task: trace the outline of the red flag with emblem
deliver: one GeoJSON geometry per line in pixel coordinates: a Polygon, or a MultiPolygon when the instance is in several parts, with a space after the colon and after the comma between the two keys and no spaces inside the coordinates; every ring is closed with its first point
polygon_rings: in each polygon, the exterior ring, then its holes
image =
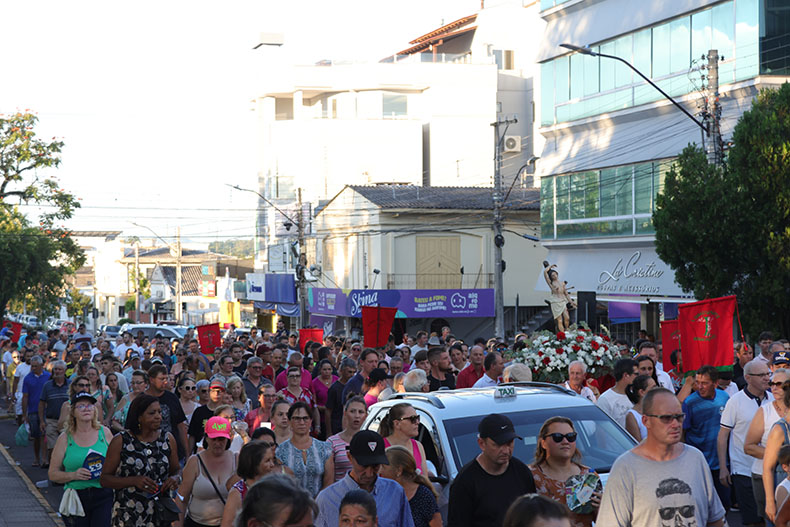
{"type": "Polygon", "coordinates": [[[672,368],[670,354],[676,349],[680,348],[678,321],[676,320],[666,320],[661,323],[662,357],[665,372],[672,368]]]}
{"type": "Polygon", "coordinates": [[[361,308],[364,342],[364,346],[373,348],[386,346],[398,308],[391,307],[371,306],[364,306],[361,308]]]}
{"type": "MultiPolygon", "coordinates": [[[[305,351],[305,346],[308,341],[313,341],[318,343],[323,344],[323,329],[307,328],[309,329],[299,329],[299,344],[300,350],[303,354],[305,351]]],[[[317,357],[312,357],[315,359],[317,357]]]]}
{"type": "Polygon", "coordinates": [[[196,327],[201,352],[208,355],[212,355],[216,347],[221,347],[222,343],[220,326],[217,322],[212,324],[201,325],[196,327]]]}
{"type": "Polygon", "coordinates": [[[678,322],[684,370],[687,373],[695,371],[705,364],[723,369],[733,366],[733,318],[736,308],[736,299],[735,295],[686,304],[679,306],[678,322]]]}

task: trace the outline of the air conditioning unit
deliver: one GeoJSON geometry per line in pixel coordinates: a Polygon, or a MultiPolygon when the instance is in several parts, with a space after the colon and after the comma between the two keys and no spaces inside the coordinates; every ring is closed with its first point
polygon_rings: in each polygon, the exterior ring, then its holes
{"type": "Polygon", "coordinates": [[[504,153],[521,153],[521,137],[513,135],[506,135],[504,138],[504,153]]]}

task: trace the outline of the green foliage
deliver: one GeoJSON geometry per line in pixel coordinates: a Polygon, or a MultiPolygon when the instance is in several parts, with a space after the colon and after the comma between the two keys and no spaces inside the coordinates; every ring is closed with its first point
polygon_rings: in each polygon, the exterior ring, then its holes
{"type": "Polygon", "coordinates": [[[790,334],[790,310],[786,309],[790,280],[790,84],[784,84],[780,89],[762,91],[755,100],[751,110],[744,113],[734,131],[733,144],[723,170],[708,165],[704,154],[698,147],[688,146],[666,178],[664,192],[658,197],[653,219],[656,230],[656,249],[659,256],[675,270],[675,280],[687,291],[700,298],[737,294],[744,330],[753,335],[765,329],[777,330],[784,335],[790,334]]]}
{"type": "Polygon", "coordinates": [[[132,323],[136,322],[132,319],[130,318],[122,318],[118,320],[115,325],[121,326],[127,323],[132,323]]]}
{"type": "Polygon", "coordinates": [[[136,299],[133,297],[129,298],[125,301],[125,312],[129,313],[136,310],[136,299]]]}
{"type": "Polygon", "coordinates": [[[66,306],[68,314],[72,317],[81,316],[84,314],[84,309],[86,308],[90,309],[92,306],[92,299],[86,295],[82,294],[77,289],[73,288],[69,290],[66,301],[66,306]]]}
{"type": "Polygon", "coordinates": [[[9,198],[17,198],[23,202],[52,207],[41,215],[41,226],[51,227],[55,221],[68,219],[80,205],[74,196],[62,189],[55,177],[45,177],[40,175],[45,169],[58,167],[61,161],[60,154],[64,144],[54,138],[50,143],[37,138],[34,128],[39,119],[35,115],[27,111],[7,116],[0,114],[0,205],[9,210],[9,198]]]}
{"type": "Polygon", "coordinates": [[[0,283],[0,311],[1,313],[12,299],[30,295],[34,309],[41,309],[48,312],[51,307],[58,304],[65,288],[67,276],[74,273],[85,261],[84,253],[64,229],[32,227],[24,216],[16,210],[0,206],[0,268],[2,272],[0,283]]]}
{"type": "Polygon", "coordinates": [[[254,257],[254,241],[251,239],[235,239],[237,240],[216,241],[210,243],[208,249],[212,252],[223,254],[240,258],[250,258],[254,257]]]}

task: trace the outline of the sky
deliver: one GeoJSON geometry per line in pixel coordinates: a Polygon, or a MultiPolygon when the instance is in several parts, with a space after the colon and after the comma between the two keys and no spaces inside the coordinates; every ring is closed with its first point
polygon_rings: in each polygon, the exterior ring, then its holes
{"type": "MultiPolygon", "coordinates": [[[[257,133],[252,101],[265,85],[267,71],[277,64],[310,64],[322,59],[374,61],[407,47],[409,40],[479,9],[481,0],[403,0],[395,3],[372,0],[312,1],[140,1],[134,2],[28,0],[0,3],[0,49],[4,49],[0,87],[0,113],[30,110],[39,115],[38,135],[45,140],[56,137],[66,142],[59,169],[38,175],[56,175],[64,188],[80,198],[82,207],[65,226],[75,230],[112,230],[149,239],[155,234],[171,244],[180,225],[185,244],[204,245],[211,241],[253,236],[257,196],[228,188],[227,183],[257,190],[257,133]],[[282,33],[284,46],[254,49],[262,32],[282,33]]],[[[22,206],[31,217],[37,213],[36,207],[22,206]]]]}

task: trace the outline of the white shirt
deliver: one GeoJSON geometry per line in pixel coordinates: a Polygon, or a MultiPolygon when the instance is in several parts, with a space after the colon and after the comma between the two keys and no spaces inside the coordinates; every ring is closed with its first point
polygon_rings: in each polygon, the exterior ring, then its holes
{"type": "Polygon", "coordinates": [[[473,387],[491,387],[496,386],[499,384],[498,380],[492,379],[491,377],[484,373],[481,378],[474,383],[473,387]]]}
{"type": "Polygon", "coordinates": [[[417,344],[415,344],[415,345],[411,347],[411,356],[414,357],[414,355],[418,352],[423,350],[427,351],[428,350],[427,346],[421,346],[417,344]]]}
{"type": "MultiPolygon", "coordinates": [[[[595,404],[596,398],[592,389],[587,386],[583,386],[579,394],[581,396],[586,398],[595,404]]],[[[570,390],[576,392],[571,386],[567,380],[564,384],[565,388],[570,390]]]]}
{"type": "Polygon", "coordinates": [[[5,364],[6,368],[10,365],[13,360],[12,352],[13,351],[9,350],[3,353],[2,361],[4,365],[5,364]]]}
{"type": "Polygon", "coordinates": [[[126,359],[127,350],[131,349],[132,351],[136,351],[142,355],[142,349],[140,348],[133,342],[131,345],[127,345],[124,343],[119,344],[114,351],[115,356],[123,363],[126,359]]]}
{"type": "Polygon", "coordinates": [[[723,410],[720,423],[722,427],[730,430],[729,450],[731,474],[738,475],[751,476],[753,466],[755,458],[744,453],[744,443],[750,424],[760,407],[770,405],[773,398],[771,393],[767,392],[760,402],[749,394],[744,389],[731,396],[723,410]]]}
{"type": "Polygon", "coordinates": [[[658,368],[655,371],[658,381],[659,385],[673,392],[674,394],[675,390],[673,383],[669,374],[658,368]]]}
{"type": "Polygon", "coordinates": [[[613,389],[609,389],[600,395],[597,401],[597,405],[609,415],[614,420],[625,429],[625,417],[629,410],[633,408],[633,405],[626,395],[617,393],[613,389]]]}
{"type": "MultiPolygon", "coordinates": [[[[130,392],[127,379],[123,373],[117,373],[116,371],[116,376],[118,380],[119,389],[125,394],[130,392]]],[[[106,375],[102,373],[100,376],[102,384],[103,386],[106,382],[106,375]]],[[[116,403],[119,401],[115,401],[116,403]]]]}
{"type": "Polygon", "coordinates": [[[31,369],[30,365],[22,361],[15,369],[14,377],[19,379],[17,386],[17,394],[22,394],[22,389],[25,376],[30,373],[31,369]]]}

